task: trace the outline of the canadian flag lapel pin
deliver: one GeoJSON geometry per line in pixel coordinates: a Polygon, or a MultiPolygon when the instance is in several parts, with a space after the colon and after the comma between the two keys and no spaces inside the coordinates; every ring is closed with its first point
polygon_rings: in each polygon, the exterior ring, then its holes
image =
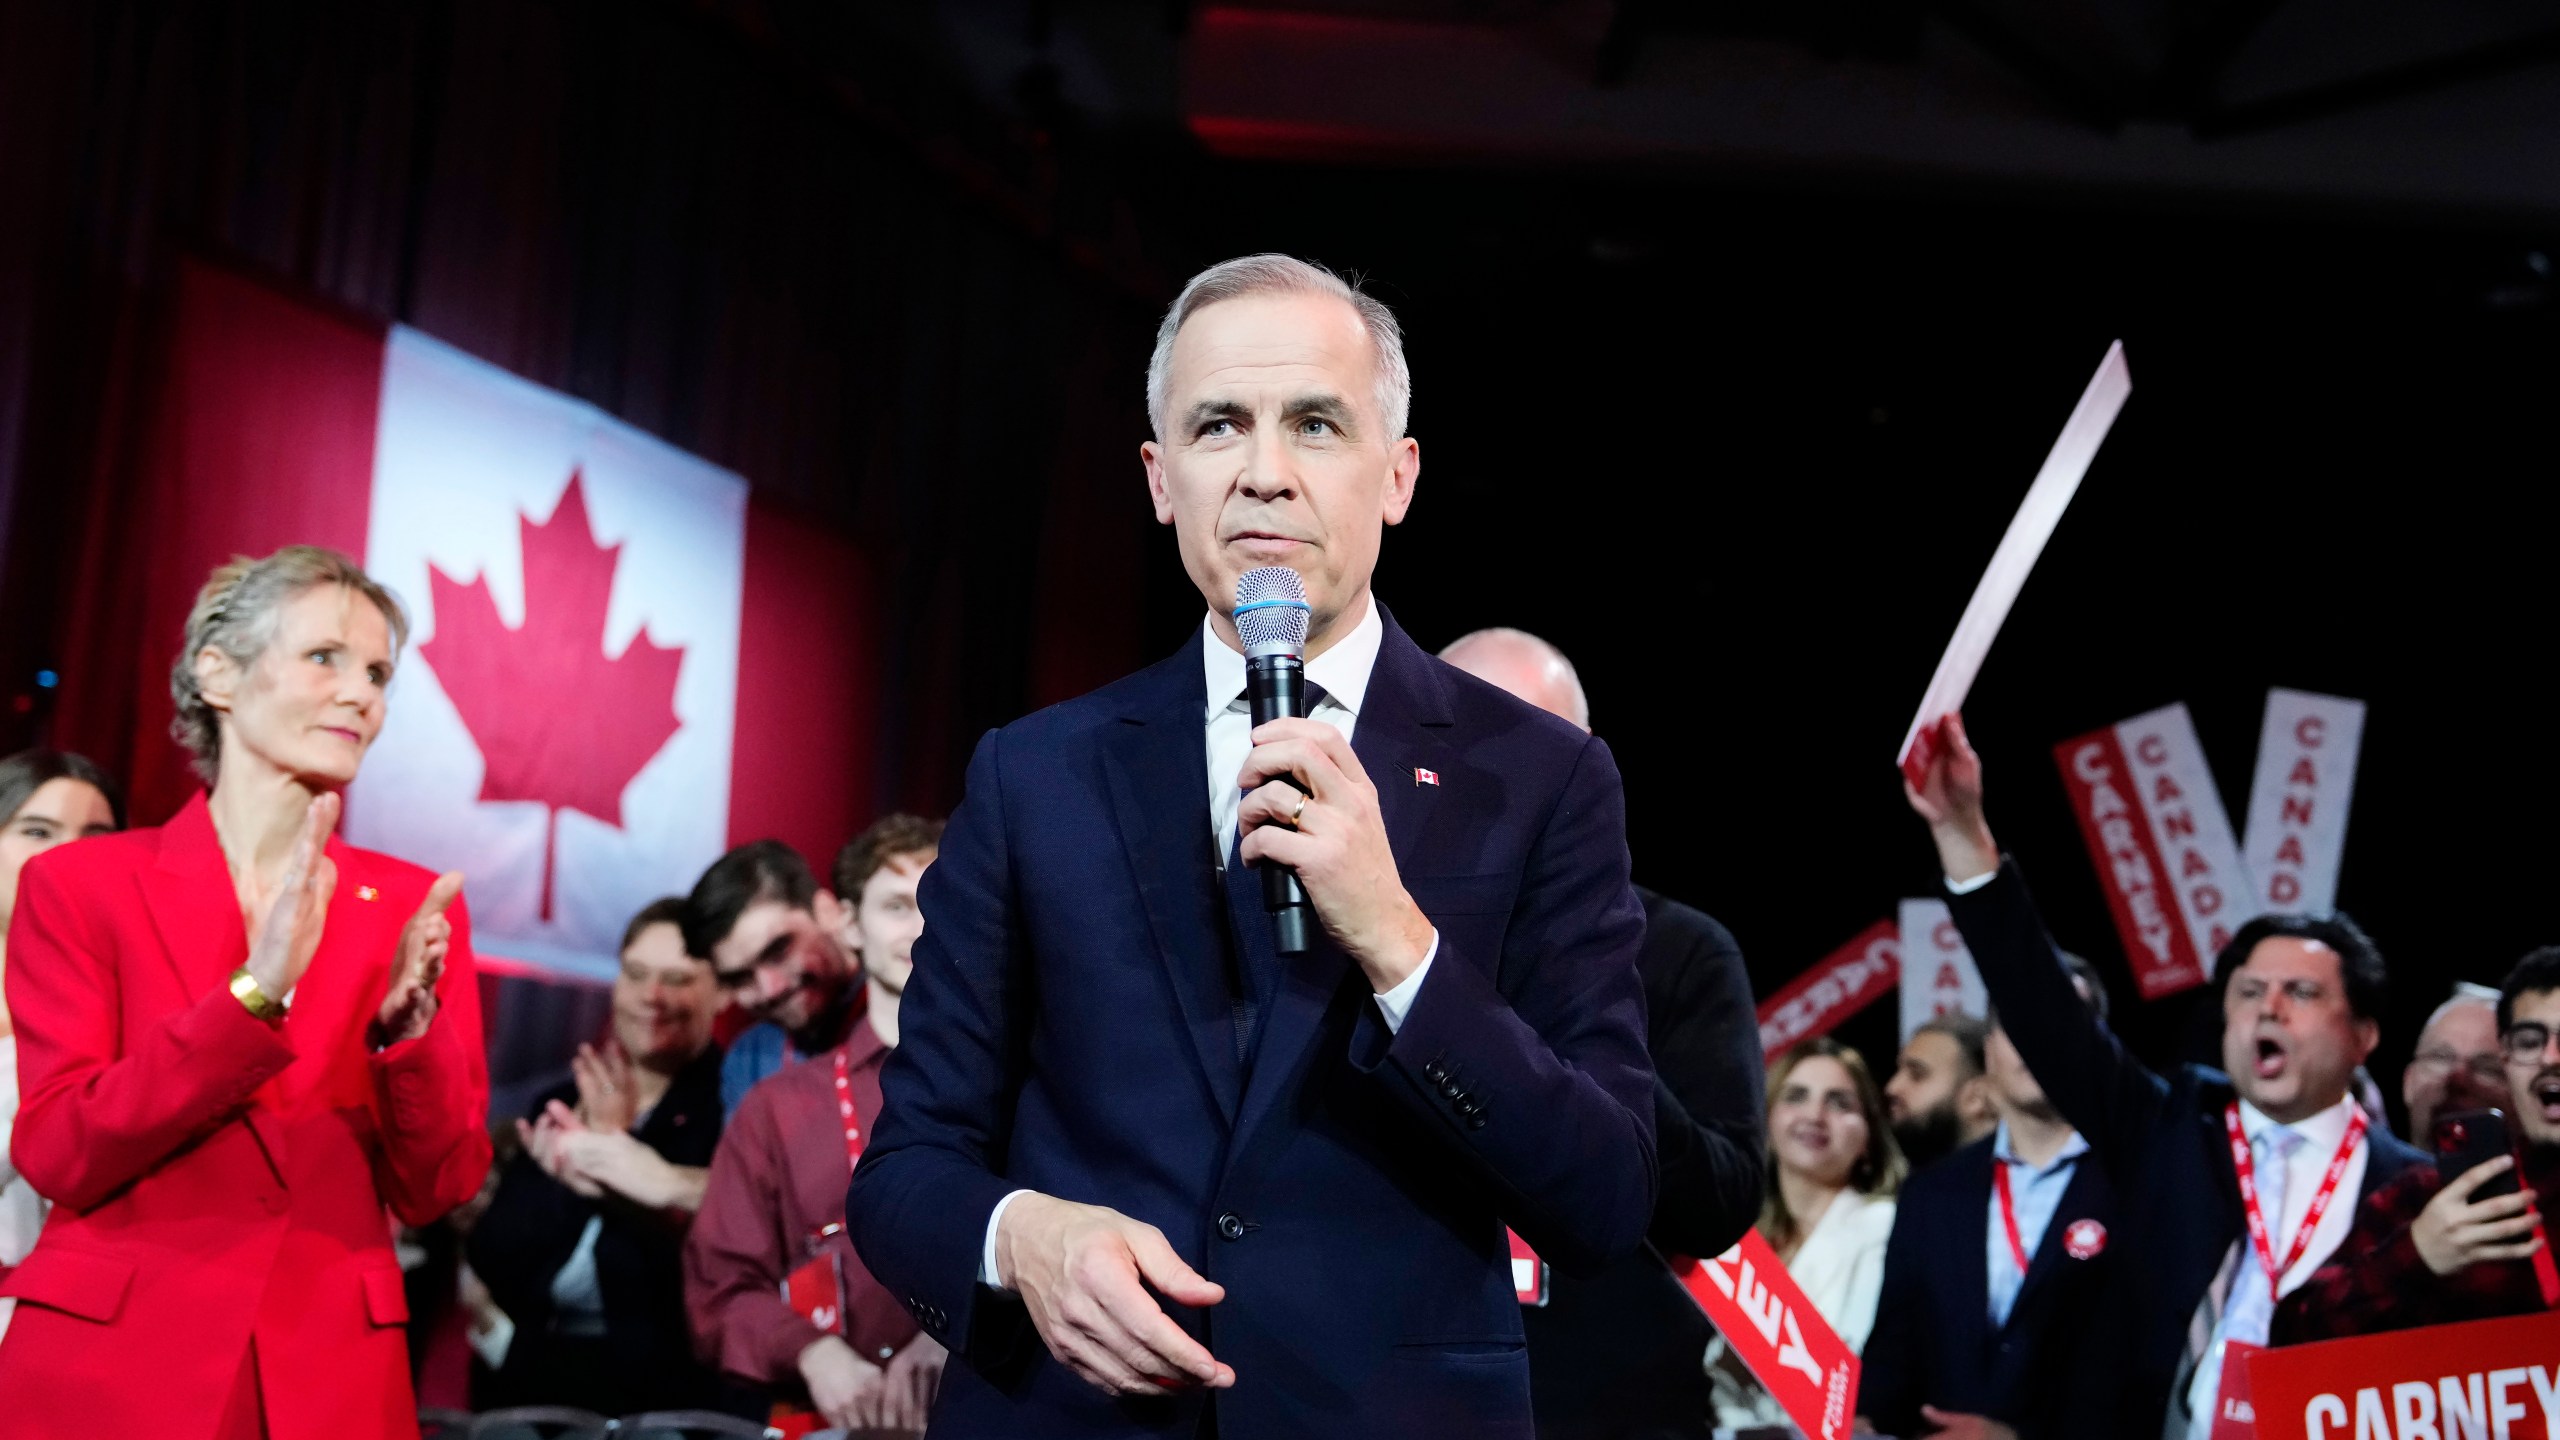
{"type": "Polygon", "coordinates": [[[1440,777],[1436,771],[1416,766],[1412,772],[1415,786],[1429,785],[1436,787],[1440,785],[1440,777]]]}

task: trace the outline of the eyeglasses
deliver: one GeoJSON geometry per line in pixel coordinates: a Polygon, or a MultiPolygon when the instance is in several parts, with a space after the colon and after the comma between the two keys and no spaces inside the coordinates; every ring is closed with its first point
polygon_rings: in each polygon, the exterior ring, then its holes
{"type": "Polygon", "coordinates": [[[2539,1064],[2546,1053],[2553,1036],[2552,1027],[2541,1023],[2525,1022],[2511,1025],[2502,1038],[2506,1060],[2511,1064],[2539,1064]]]}
{"type": "Polygon", "coordinates": [[[2476,1054],[2466,1057],[2448,1049],[2429,1049],[2412,1056],[2411,1067],[2448,1076],[2457,1069],[2467,1071],[2472,1078],[2493,1085],[2503,1084],[2502,1056],[2495,1054],[2476,1054]]]}

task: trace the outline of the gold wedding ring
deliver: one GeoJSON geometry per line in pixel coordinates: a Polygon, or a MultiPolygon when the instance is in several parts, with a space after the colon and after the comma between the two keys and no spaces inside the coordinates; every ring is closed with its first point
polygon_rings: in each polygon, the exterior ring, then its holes
{"type": "Polygon", "coordinates": [[[1290,817],[1290,823],[1293,829],[1297,828],[1299,820],[1307,806],[1310,797],[1302,793],[1290,817]]]}

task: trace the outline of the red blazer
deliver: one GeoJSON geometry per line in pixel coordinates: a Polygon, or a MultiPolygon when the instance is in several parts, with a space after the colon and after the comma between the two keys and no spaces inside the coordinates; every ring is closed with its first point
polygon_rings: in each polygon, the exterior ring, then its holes
{"type": "Polygon", "coordinates": [[[489,1164],[488,1085],[467,917],[459,900],[438,1015],[424,1038],[370,1054],[365,1033],[386,989],[399,933],[433,880],[420,868],[331,840],[338,877],[319,948],[280,1030],[249,1016],[226,987],[247,952],[245,925],[202,795],[164,827],[90,839],[41,855],[26,867],[8,945],[7,998],[18,1028],[22,1104],[12,1149],[16,1165],[56,1206],[32,1254],[0,1287],[21,1302],[0,1347],[0,1428],[25,1440],[145,1433],[187,1440],[213,1436],[254,1345],[267,1434],[277,1440],[340,1440],[417,1434],[403,1328],[408,1313],[386,1213],[426,1224],[474,1195],[489,1164]]]}

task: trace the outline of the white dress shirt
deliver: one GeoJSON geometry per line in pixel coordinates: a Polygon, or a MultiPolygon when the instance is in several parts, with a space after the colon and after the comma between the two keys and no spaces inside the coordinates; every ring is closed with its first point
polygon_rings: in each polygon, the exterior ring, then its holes
{"type": "MultiPolygon", "coordinates": [[[[1242,792],[1237,782],[1253,743],[1245,656],[1222,638],[1210,618],[1204,617],[1201,642],[1204,683],[1205,768],[1213,849],[1222,881],[1226,857],[1235,849],[1242,792]]],[[[1354,629],[1305,665],[1305,678],[1324,692],[1309,718],[1332,725],[1347,742],[1351,741],[1383,638],[1381,611],[1372,595],[1354,629]]],[[[1424,959],[1404,981],[1374,997],[1390,1033],[1398,1030],[1418,994],[1438,948],[1436,928],[1424,959]]],[[[1004,1195],[990,1214],[982,1256],[981,1281],[1000,1286],[994,1243],[1002,1214],[1023,1189],[1004,1195]]]]}
{"type": "MultiPolygon", "coordinates": [[[[2345,1133],[2357,1103],[2351,1093],[2330,1107],[2288,1127],[2303,1140],[2284,1163],[2282,1203],[2277,1214],[2266,1215],[2271,1247],[2280,1262],[2287,1253],[2345,1133]]],[[[2235,1288],[2238,1284],[2264,1286],[2263,1272],[2255,1260],[2254,1247],[2244,1228],[2214,1282],[2217,1318],[2187,1390],[2187,1434],[2195,1440],[2207,1440],[2213,1428],[2235,1288]]],[[[2287,1269],[2276,1288],[2279,1297],[2298,1288],[2338,1249],[2352,1229],[2371,1149],[2369,1138],[2357,1144],[2328,1207],[2299,1261],[2287,1269]]],[[[2241,1126],[2265,1190],[2264,1169],[2270,1155],[2269,1135],[2279,1124],[2245,1100],[2239,1102],[2241,1126]]],[[[2266,1335],[2238,1337],[2264,1345],[2266,1335]]],[[[2254,1312],[2262,1325],[2268,1312],[2259,1306],[2254,1312]]]]}

